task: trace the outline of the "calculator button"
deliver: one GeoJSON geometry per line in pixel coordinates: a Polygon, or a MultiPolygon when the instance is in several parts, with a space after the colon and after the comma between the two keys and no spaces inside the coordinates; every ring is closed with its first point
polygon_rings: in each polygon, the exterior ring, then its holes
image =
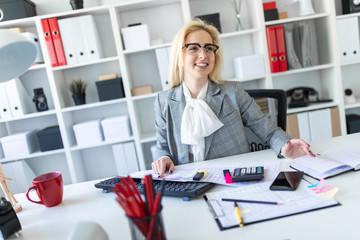
{"type": "Polygon", "coordinates": [[[257,168],[253,167],[251,169],[251,174],[255,174],[256,173],[256,169],[257,168]]]}
{"type": "Polygon", "coordinates": [[[246,171],[246,168],[242,168],[241,171],[241,175],[245,175],[246,171]]]}

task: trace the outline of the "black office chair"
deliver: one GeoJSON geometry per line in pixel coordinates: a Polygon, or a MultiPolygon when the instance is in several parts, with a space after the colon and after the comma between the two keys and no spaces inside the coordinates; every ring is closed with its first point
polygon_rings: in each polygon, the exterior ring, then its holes
{"type": "MultiPolygon", "coordinates": [[[[244,90],[252,97],[253,97],[260,107],[265,114],[269,114],[271,119],[276,122],[279,127],[286,131],[287,107],[287,96],[285,91],[280,89],[252,89],[250,90],[244,90]]],[[[257,151],[271,148],[270,147],[269,144],[262,141],[247,127],[245,130],[249,140],[249,144],[252,151],[257,151]]]]}

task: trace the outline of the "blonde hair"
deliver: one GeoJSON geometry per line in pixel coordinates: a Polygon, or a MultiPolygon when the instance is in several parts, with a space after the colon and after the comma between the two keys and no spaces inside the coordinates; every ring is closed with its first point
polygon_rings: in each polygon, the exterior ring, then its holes
{"type": "Polygon", "coordinates": [[[178,32],[175,36],[172,43],[171,48],[170,54],[169,73],[169,88],[173,88],[180,85],[182,82],[184,77],[183,64],[183,53],[182,49],[186,38],[190,33],[201,30],[206,31],[211,36],[213,43],[220,46],[215,55],[215,64],[213,69],[209,75],[209,79],[219,84],[223,82],[221,78],[221,72],[223,61],[222,50],[220,45],[219,32],[214,26],[210,25],[203,21],[199,19],[195,19],[190,22],[184,25],[178,32]]]}

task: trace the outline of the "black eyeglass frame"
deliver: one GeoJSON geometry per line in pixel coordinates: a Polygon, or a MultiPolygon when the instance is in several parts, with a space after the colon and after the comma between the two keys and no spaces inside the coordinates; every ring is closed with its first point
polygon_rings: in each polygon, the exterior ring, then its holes
{"type": "Polygon", "coordinates": [[[215,48],[216,49],[212,52],[216,53],[216,52],[219,48],[219,46],[215,44],[210,44],[210,43],[202,45],[198,43],[187,43],[189,44],[184,44],[182,48],[182,49],[187,48],[189,47],[187,46],[194,45],[195,45],[199,47],[199,48],[203,47],[204,49],[208,46],[214,46],[215,48]]]}

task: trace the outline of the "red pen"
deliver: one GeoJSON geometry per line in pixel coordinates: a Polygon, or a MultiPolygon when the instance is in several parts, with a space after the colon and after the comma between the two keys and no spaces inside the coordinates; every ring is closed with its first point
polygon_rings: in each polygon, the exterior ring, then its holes
{"type": "MultiPolygon", "coordinates": [[[[153,211],[151,214],[154,217],[152,217],[149,228],[149,231],[147,235],[147,240],[153,239],[153,235],[156,228],[157,228],[157,224],[159,216],[154,216],[155,215],[158,213],[161,201],[162,193],[163,192],[164,180],[163,180],[161,184],[161,189],[157,194],[155,200],[153,211]]],[[[163,237],[162,232],[158,232],[157,234],[161,236],[161,239],[163,239],[163,237]]],[[[161,230],[160,228],[159,230],[161,230]]]]}
{"type": "Polygon", "coordinates": [[[144,178],[146,194],[146,196],[148,207],[149,213],[152,213],[153,209],[154,199],[154,195],[152,186],[151,175],[146,175],[144,178]]]}
{"type": "Polygon", "coordinates": [[[132,188],[132,192],[133,191],[136,198],[142,207],[143,208],[145,208],[145,204],[142,198],[141,197],[139,192],[133,180],[129,175],[128,178],[127,177],[129,184],[130,182],[130,187],[132,188]]]}

